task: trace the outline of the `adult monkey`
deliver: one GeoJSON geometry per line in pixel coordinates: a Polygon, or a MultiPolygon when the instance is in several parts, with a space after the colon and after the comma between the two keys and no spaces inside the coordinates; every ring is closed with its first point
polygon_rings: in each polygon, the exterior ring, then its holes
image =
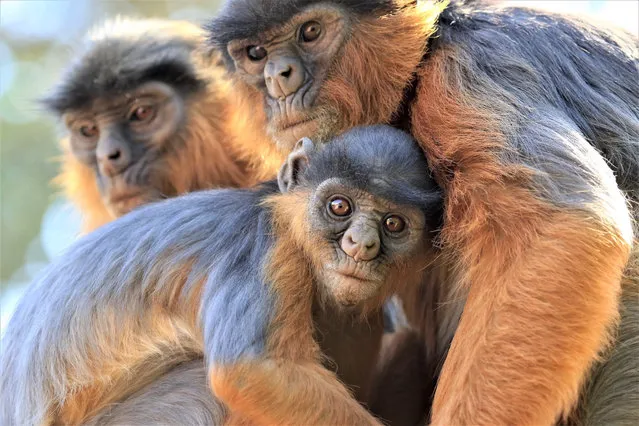
{"type": "Polygon", "coordinates": [[[435,292],[423,292],[418,304],[407,308],[415,323],[435,319],[436,328],[427,336],[435,363],[448,352],[435,393],[432,416],[433,424],[549,424],[569,414],[592,365],[607,341],[618,314],[619,285],[633,245],[632,214],[627,207],[625,195],[635,202],[639,196],[639,81],[637,43],[629,36],[604,32],[586,24],[524,9],[506,9],[402,0],[318,1],[230,0],[209,26],[213,44],[226,52],[227,65],[266,108],[269,131],[280,148],[287,151],[301,135],[325,138],[358,124],[390,122],[410,130],[427,153],[435,175],[446,194],[445,226],[441,237],[445,253],[433,275],[442,286],[435,292]],[[429,313],[416,319],[414,312],[429,313]]]}
{"type": "Polygon", "coordinates": [[[244,187],[275,175],[283,158],[275,152],[264,135],[263,127],[251,126],[248,116],[257,113],[248,109],[242,96],[234,91],[220,62],[220,54],[202,47],[205,33],[194,24],[178,21],[120,19],[102,24],[88,34],[85,45],[53,91],[44,101],[45,106],[64,121],[70,136],[62,141],[64,153],[61,173],[58,179],[66,194],[83,213],[84,231],[90,231],[144,203],[194,190],[215,187],[244,187]]]}

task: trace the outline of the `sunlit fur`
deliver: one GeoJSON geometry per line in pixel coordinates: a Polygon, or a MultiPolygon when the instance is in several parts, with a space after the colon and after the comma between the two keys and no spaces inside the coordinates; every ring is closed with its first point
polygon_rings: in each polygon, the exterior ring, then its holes
{"type": "MultiPolygon", "coordinates": [[[[216,187],[245,187],[267,178],[272,178],[279,167],[283,157],[277,153],[265,136],[264,124],[260,122],[261,109],[252,111],[248,106],[244,93],[236,90],[226,76],[217,53],[200,48],[193,50],[191,62],[207,85],[187,104],[187,121],[183,132],[171,145],[165,161],[150,166],[161,170],[161,174],[168,177],[171,187],[179,194],[195,190],[216,187]]],[[[94,170],[76,159],[70,149],[68,141],[65,137],[60,144],[63,150],[61,171],[55,182],[82,213],[84,232],[90,231],[115,218],[117,214],[108,208],[100,195],[94,170]]],[[[139,38],[156,37],[160,42],[183,38],[200,42],[203,32],[193,24],[175,21],[117,19],[95,29],[88,36],[82,51],[85,55],[91,52],[93,46],[102,45],[106,42],[121,40],[132,43],[139,38]]]]}
{"type": "MultiPolygon", "coordinates": [[[[435,177],[445,190],[446,204],[442,241],[443,251],[425,285],[439,285],[438,291],[422,292],[422,300],[413,300],[414,290],[402,296],[411,313],[410,322],[423,334],[436,346],[428,358],[438,363],[445,359],[434,400],[432,420],[435,425],[470,424],[550,424],[570,414],[587,377],[609,342],[617,320],[623,272],[633,246],[632,222],[638,215],[628,209],[627,199],[636,204],[639,198],[639,84],[637,41],[627,35],[601,30],[581,22],[523,9],[501,9],[475,2],[456,1],[445,10],[434,1],[400,2],[404,7],[389,15],[359,17],[316,102],[325,108],[318,136],[325,139],[352,125],[391,121],[409,130],[427,153],[435,177]]],[[[627,397],[615,405],[589,418],[624,419],[637,410],[627,397]]],[[[589,393],[600,401],[586,400],[594,410],[602,410],[608,403],[601,393],[589,393]]],[[[630,316],[637,298],[625,297],[623,312],[630,316]]],[[[629,389],[623,381],[609,389],[610,395],[629,389]]],[[[639,381],[634,369],[622,371],[635,375],[628,382],[639,381]]],[[[621,334],[616,344],[621,346],[628,338],[621,334]]]]}

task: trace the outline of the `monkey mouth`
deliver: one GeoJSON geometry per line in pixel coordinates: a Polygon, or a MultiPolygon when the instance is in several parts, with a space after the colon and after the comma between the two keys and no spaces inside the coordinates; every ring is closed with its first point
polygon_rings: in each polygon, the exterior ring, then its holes
{"type": "Polygon", "coordinates": [[[333,288],[333,295],[336,301],[343,307],[355,307],[379,296],[382,285],[377,279],[373,279],[367,275],[350,271],[344,271],[334,270],[336,277],[335,283],[336,287],[333,288]]]}
{"type": "Polygon", "coordinates": [[[373,283],[377,281],[363,274],[359,274],[354,272],[348,271],[343,271],[337,270],[334,272],[346,278],[351,279],[362,282],[363,283],[373,283]]]}
{"type": "Polygon", "coordinates": [[[285,150],[290,151],[298,140],[304,137],[313,137],[317,130],[317,124],[314,117],[301,117],[297,119],[287,120],[278,120],[272,127],[272,135],[276,140],[279,147],[285,150]]]}
{"type": "Polygon", "coordinates": [[[278,131],[284,131],[289,130],[298,126],[300,126],[313,121],[313,117],[305,117],[307,118],[303,118],[285,121],[280,122],[278,126],[278,131]]]}

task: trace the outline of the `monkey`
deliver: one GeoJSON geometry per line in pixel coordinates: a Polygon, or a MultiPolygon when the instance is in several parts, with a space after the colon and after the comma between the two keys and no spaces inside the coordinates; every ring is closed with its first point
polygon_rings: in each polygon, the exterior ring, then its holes
{"type": "Polygon", "coordinates": [[[187,360],[190,354],[204,353],[209,386],[232,418],[260,424],[380,424],[355,400],[334,373],[323,367],[319,341],[332,339],[322,335],[323,322],[335,323],[332,316],[364,320],[379,308],[389,294],[421,281],[422,268],[417,267],[425,252],[434,249],[433,239],[441,222],[442,206],[440,190],[431,179],[423,153],[409,134],[385,125],[353,129],[318,150],[310,139],[302,139],[279,174],[279,179],[248,189],[224,189],[200,191],[140,207],[83,237],[54,263],[27,290],[7,328],[0,354],[1,424],[32,423],[79,423],[105,412],[101,410],[136,391],[134,382],[160,387],[148,377],[168,378],[162,360],[172,353],[187,360]],[[117,395],[124,388],[128,394],[117,395]]]}
{"type": "MultiPolygon", "coordinates": [[[[144,203],[212,185],[242,187],[272,175],[281,158],[247,122],[243,100],[235,94],[219,63],[219,54],[201,47],[202,30],[190,23],[155,20],[136,20],[127,18],[108,22],[91,31],[75,63],[61,76],[61,82],[42,102],[53,114],[63,119],[71,136],[64,141],[63,171],[58,179],[66,194],[80,209],[84,217],[84,231],[88,232],[144,203]],[[138,114],[131,108],[141,102],[133,96],[149,85],[172,93],[173,109],[151,97],[143,99],[146,112],[157,121],[167,110],[178,126],[169,132],[160,129],[152,130],[148,143],[141,144],[127,129],[133,127],[130,114],[138,114]],[[108,147],[132,156],[129,165],[124,158],[99,157],[108,147]],[[118,202],[118,192],[141,194],[118,202]],[[124,167],[123,173],[114,172],[117,165],[124,167]],[[88,141],[83,133],[96,132],[88,141]],[[258,155],[253,155],[256,145],[261,147],[258,155]],[[251,144],[250,152],[241,144],[251,144]]],[[[135,419],[131,413],[138,411],[161,417],[191,415],[203,419],[220,417],[220,408],[210,399],[200,414],[188,401],[166,414],[155,407],[178,399],[183,392],[183,400],[194,395],[186,376],[204,374],[203,368],[193,367],[179,380],[159,379],[159,383],[149,384],[148,399],[141,390],[130,400],[114,406],[96,417],[101,422],[128,423],[135,419]],[[159,395],[167,395],[166,401],[158,399],[159,395]]],[[[337,323],[324,324],[323,350],[340,361],[334,364],[359,363],[358,368],[341,368],[340,372],[359,374],[369,371],[362,356],[351,360],[348,354],[352,347],[363,349],[363,345],[376,342],[373,326],[337,323]],[[340,341],[342,330],[349,330],[346,343],[340,341]],[[334,351],[343,351],[345,355],[335,356],[334,351]]],[[[358,400],[365,402],[368,389],[365,378],[343,376],[341,380],[358,385],[353,389],[358,400]]],[[[204,393],[195,398],[195,404],[205,400],[204,393]]],[[[170,377],[179,375],[182,370],[177,369],[170,377]]],[[[177,363],[178,359],[170,359],[169,366],[177,363]]],[[[148,378],[154,381],[159,373],[148,378]]]]}
{"type": "MultiPolygon", "coordinates": [[[[634,246],[634,230],[639,192],[639,55],[636,40],[626,33],[603,30],[581,21],[532,10],[473,3],[401,0],[370,0],[353,2],[338,0],[227,0],[218,15],[207,23],[209,43],[222,52],[230,73],[267,115],[267,130],[277,147],[286,153],[301,136],[322,143],[354,126],[385,123],[409,131],[425,152],[437,183],[443,188],[445,208],[439,255],[422,284],[429,292],[409,285],[401,295],[410,322],[422,335],[428,363],[440,364],[430,419],[434,425],[483,424],[551,424],[570,415],[594,365],[614,338],[624,271],[634,246]]],[[[613,412],[636,411],[627,383],[639,383],[636,369],[632,378],[618,383],[613,412]]],[[[624,303],[639,303],[635,298],[623,298],[624,303]]],[[[636,319],[621,316],[622,323],[636,319]]]]}
{"type": "Polygon", "coordinates": [[[147,19],[143,20],[122,18],[100,25],[88,33],[84,44],[49,95],[42,99],[43,106],[64,123],[68,137],[63,139],[62,171],[56,180],[66,196],[79,208],[83,218],[83,231],[88,232],[145,203],[195,190],[215,187],[246,187],[275,175],[284,158],[274,150],[263,133],[262,127],[251,126],[247,118],[249,114],[257,115],[244,106],[246,101],[233,88],[227,77],[218,53],[203,46],[204,34],[201,28],[188,22],[147,19]]]}
{"type": "MultiPolygon", "coordinates": [[[[266,143],[260,129],[251,127],[241,94],[235,94],[221,64],[219,54],[203,47],[203,29],[188,22],[145,19],[120,18],[100,25],[88,33],[83,47],[76,55],[76,61],[63,74],[58,85],[41,101],[45,107],[65,123],[69,136],[62,141],[63,154],[62,171],[56,180],[66,195],[81,211],[83,218],[83,231],[88,232],[145,203],[193,190],[209,188],[213,186],[244,187],[273,176],[283,158],[266,143]],[[109,149],[122,153],[122,157],[109,158],[109,149]],[[138,120],[140,113],[148,115],[145,120],[138,120]]],[[[127,423],[136,419],[132,413],[151,413],[164,419],[192,417],[200,420],[220,418],[222,410],[205,391],[190,400],[195,393],[188,378],[206,373],[202,362],[202,367],[179,368],[148,386],[148,395],[141,391],[126,401],[97,416],[101,422],[127,423]],[[156,408],[181,399],[184,403],[166,412],[156,408]],[[195,408],[198,403],[202,409],[199,413],[195,408]]],[[[177,364],[182,358],[166,360],[167,365],[177,364]]]]}

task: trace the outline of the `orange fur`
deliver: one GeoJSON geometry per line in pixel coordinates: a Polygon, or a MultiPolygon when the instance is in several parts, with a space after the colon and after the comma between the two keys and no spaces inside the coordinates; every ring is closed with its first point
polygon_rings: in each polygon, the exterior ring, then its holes
{"type": "Polygon", "coordinates": [[[83,215],[83,231],[87,232],[113,220],[115,216],[107,210],[106,206],[102,200],[96,181],[94,172],[87,166],[77,160],[68,147],[68,141],[65,137],[61,144],[64,152],[61,160],[62,164],[60,173],[54,180],[54,184],[62,189],[66,197],[73,202],[83,215]]]}
{"type": "MultiPolygon", "coordinates": [[[[215,392],[232,410],[240,412],[257,424],[266,425],[380,425],[349,393],[347,389],[338,381],[334,373],[327,370],[318,362],[292,362],[288,360],[270,359],[272,360],[249,362],[228,367],[215,369],[211,374],[211,385],[215,392]]],[[[295,345],[304,344],[297,341],[295,345]]]]}
{"type": "Polygon", "coordinates": [[[70,390],[62,406],[58,408],[54,418],[63,424],[80,424],[96,414],[110,404],[121,400],[132,394],[157,378],[180,362],[192,359],[200,354],[202,345],[200,338],[192,333],[192,326],[157,306],[135,324],[123,324],[116,312],[101,317],[100,326],[109,327],[118,330],[118,339],[106,341],[87,349],[87,358],[91,360],[90,370],[71,369],[67,381],[77,384],[76,388],[70,390]]]}
{"type": "Polygon", "coordinates": [[[507,149],[499,115],[487,112],[509,107],[496,100],[477,97],[462,81],[455,51],[441,51],[432,57],[420,73],[417,99],[412,107],[413,133],[429,155],[435,173],[446,192],[446,224],[442,236],[447,256],[460,264],[459,284],[470,288],[464,311],[439,381],[433,408],[433,424],[549,424],[570,411],[586,374],[607,340],[607,332],[617,316],[617,300],[621,275],[628,256],[629,244],[605,213],[600,217],[562,211],[536,198],[532,191],[531,172],[522,166],[505,166],[497,157],[507,149]],[[492,103],[490,108],[482,109],[483,103],[492,103]]]}
{"type": "Polygon", "coordinates": [[[312,308],[314,297],[315,282],[310,263],[303,250],[295,239],[288,236],[292,234],[300,236],[307,233],[306,217],[308,193],[299,192],[294,195],[287,194],[275,196],[269,204],[276,206],[286,206],[286,209],[274,208],[274,233],[280,235],[272,252],[267,273],[278,296],[279,304],[272,322],[274,329],[270,331],[267,350],[275,357],[296,360],[320,360],[319,348],[313,339],[312,308]],[[295,213],[291,211],[294,205],[295,213]]]}
{"type": "Polygon", "coordinates": [[[402,98],[403,91],[422,59],[425,50],[427,38],[434,33],[437,15],[444,8],[444,3],[433,4],[424,2],[417,6],[407,8],[389,16],[364,18],[353,24],[352,35],[343,48],[340,59],[331,69],[319,95],[317,103],[325,109],[320,115],[322,122],[319,132],[319,137],[342,132],[351,127],[359,125],[386,123],[390,121],[402,98]]]}

